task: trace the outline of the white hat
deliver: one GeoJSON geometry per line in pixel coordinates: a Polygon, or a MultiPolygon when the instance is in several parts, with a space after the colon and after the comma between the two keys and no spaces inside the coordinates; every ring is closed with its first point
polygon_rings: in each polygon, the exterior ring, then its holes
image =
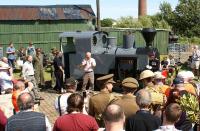
{"type": "Polygon", "coordinates": [[[162,75],[162,73],[158,71],[153,73],[155,74],[154,79],[165,79],[166,77],[162,75]]]}
{"type": "Polygon", "coordinates": [[[187,71],[186,74],[187,72],[187,77],[190,78],[194,79],[195,77],[192,71],[187,71]]]}
{"type": "Polygon", "coordinates": [[[179,73],[178,71],[177,77],[185,79],[186,78],[188,78],[188,74],[187,71],[180,71],[179,73]]]}

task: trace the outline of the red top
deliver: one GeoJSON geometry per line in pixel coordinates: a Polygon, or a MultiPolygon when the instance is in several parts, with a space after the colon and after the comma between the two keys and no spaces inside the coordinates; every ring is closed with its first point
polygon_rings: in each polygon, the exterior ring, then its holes
{"type": "Polygon", "coordinates": [[[13,91],[12,96],[12,103],[14,107],[14,109],[17,113],[19,110],[17,103],[18,96],[19,96],[21,92],[19,91],[13,91]]]}
{"type": "Polygon", "coordinates": [[[163,70],[162,73],[162,75],[166,77],[167,79],[168,75],[168,71],[167,70],[163,70]]]}
{"type": "Polygon", "coordinates": [[[7,124],[7,119],[2,110],[0,110],[0,131],[4,131],[5,130],[6,122],[7,124]]]}
{"type": "Polygon", "coordinates": [[[77,114],[67,114],[59,117],[56,121],[54,125],[53,131],[97,131],[99,128],[95,119],[92,117],[91,116],[80,113],[75,113],[77,114]]]}

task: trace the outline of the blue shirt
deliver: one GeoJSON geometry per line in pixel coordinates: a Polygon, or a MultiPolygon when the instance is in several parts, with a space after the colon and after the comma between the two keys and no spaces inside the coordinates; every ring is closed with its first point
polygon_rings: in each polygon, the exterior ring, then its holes
{"type": "Polygon", "coordinates": [[[33,46],[30,47],[30,45],[27,49],[27,55],[29,55],[34,56],[35,54],[35,47],[33,46]]]}
{"type": "Polygon", "coordinates": [[[13,47],[7,47],[7,51],[5,52],[10,53],[12,54],[8,54],[8,59],[15,59],[15,48],[13,47]],[[11,53],[12,52],[14,53],[11,53]]]}

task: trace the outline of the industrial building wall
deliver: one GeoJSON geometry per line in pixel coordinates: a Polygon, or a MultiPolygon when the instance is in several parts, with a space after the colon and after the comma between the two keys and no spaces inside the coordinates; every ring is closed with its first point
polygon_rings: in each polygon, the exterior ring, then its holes
{"type": "Polygon", "coordinates": [[[41,47],[45,52],[45,53],[49,52],[52,47],[60,48],[59,47],[59,36],[58,38],[59,33],[66,31],[88,30],[92,30],[93,29],[92,24],[88,24],[88,22],[83,20],[74,20],[69,21],[65,20],[60,20],[56,21],[0,21],[0,46],[4,46],[4,53],[10,41],[14,42],[14,46],[17,50],[21,47],[27,47],[29,43],[29,40],[33,42],[36,48],[41,47]]]}
{"type": "MultiPolygon", "coordinates": [[[[135,41],[135,46],[138,47],[143,47],[145,46],[145,42],[141,33],[141,29],[121,29],[123,28],[118,29],[110,28],[111,29],[107,28],[103,28],[103,30],[109,32],[109,35],[113,37],[117,37],[117,39],[118,45],[122,45],[123,43],[123,36],[125,32],[129,31],[133,32],[134,37],[135,41]]],[[[153,42],[154,47],[155,47],[159,50],[160,54],[162,54],[163,55],[168,53],[168,46],[169,40],[168,42],[169,35],[169,31],[167,30],[157,30],[157,32],[153,42]]]]}

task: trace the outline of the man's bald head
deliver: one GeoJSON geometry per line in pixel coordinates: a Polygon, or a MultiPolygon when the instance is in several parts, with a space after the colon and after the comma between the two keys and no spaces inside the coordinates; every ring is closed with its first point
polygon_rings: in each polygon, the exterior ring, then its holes
{"type": "Polygon", "coordinates": [[[17,90],[24,90],[25,89],[25,85],[24,82],[20,81],[19,81],[14,85],[14,89],[17,90]]]}
{"type": "Polygon", "coordinates": [[[151,95],[147,90],[143,89],[142,89],[138,91],[136,95],[136,102],[140,108],[147,108],[151,103],[151,95]]]}
{"type": "Polygon", "coordinates": [[[91,53],[90,52],[86,52],[86,56],[85,54],[86,59],[90,59],[91,57],[91,53]]]}
{"type": "Polygon", "coordinates": [[[24,93],[20,94],[17,100],[18,108],[19,106],[20,111],[31,109],[33,108],[34,104],[34,100],[33,96],[29,93],[24,93]]]}
{"type": "Polygon", "coordinates": [[[103,113],[103,117],[106,122],[115,122],[124,121],[125,117],[123,109],[118,105],[116,104],[111,104],[107,106],[103,113]]]}

